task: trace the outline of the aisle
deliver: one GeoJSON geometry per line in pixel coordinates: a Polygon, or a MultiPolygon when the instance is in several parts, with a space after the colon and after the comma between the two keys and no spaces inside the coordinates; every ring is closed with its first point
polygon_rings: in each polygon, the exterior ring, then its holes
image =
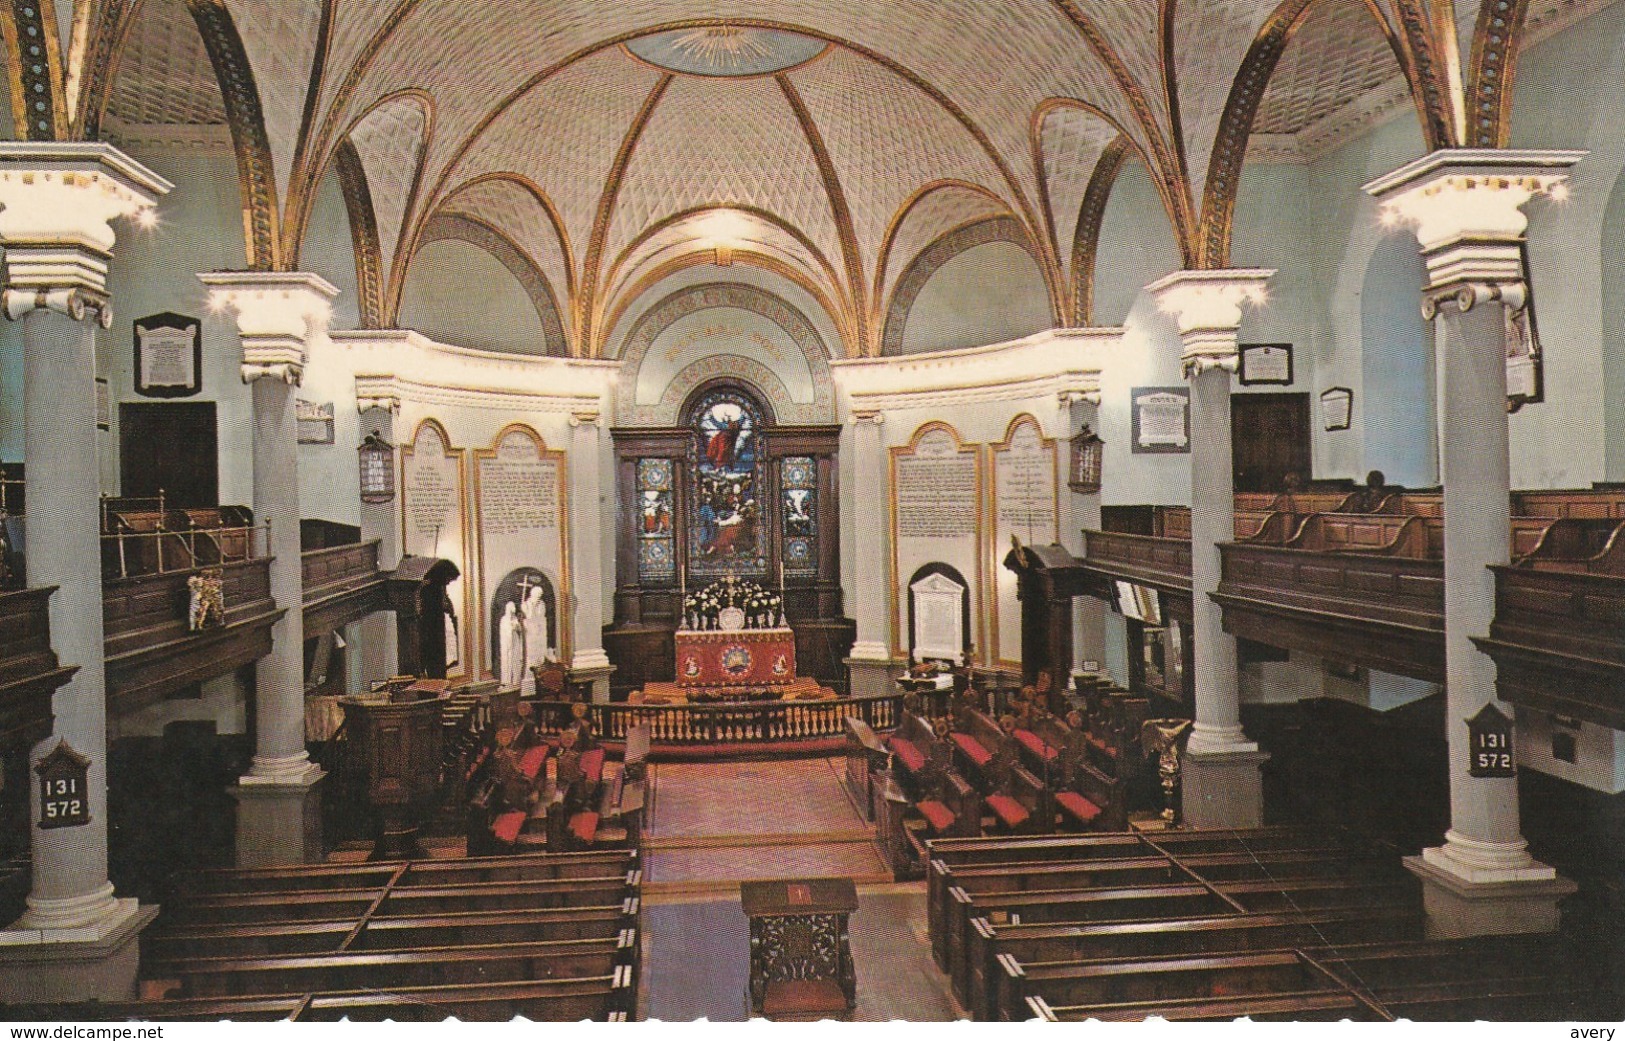
{"type": "Polygon", "coordinates": [[[851,920],[851,940],[858,978],[857,1020],[947,1021],[956,1018],[945,978],[930,960],[923,883],[893,884],[874,843],[874,835],[839,781],[844,759],[710,764],[651,764],[650,810],[644,845],[645,1019],[744,1021],[749,929],[738,898],[740,881],[826,876],[852,877],[859,885],[859,909],[851,920]]]}

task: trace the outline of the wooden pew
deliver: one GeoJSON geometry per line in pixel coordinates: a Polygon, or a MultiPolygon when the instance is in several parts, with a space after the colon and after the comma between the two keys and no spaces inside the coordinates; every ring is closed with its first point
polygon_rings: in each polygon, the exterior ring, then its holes
{"type": "Polygon", "coordinates": [[[630,963],[629,945],[637,943],[636,930],[627,930],[617,937],[504,944],[491,944],[251,958],[189,957],[157,962],[143,970],[152,978],[179,981],[182,996],[210,997],[516,981],[613,975],[617,965],[630,963]]]}
{"type": "Polygon", "coordinates": [[[843,721],[846,736],[845,757],[845,782],[859,804],[865,820],[875,821],[875,796],[876,776],[886,768],[887,760],[891,754],[882,740],[867,723],[855,716],[847,716],[843,721]]]}
{"type": "Polygon", "coordinates": [[[1552,522],[1538,543],[1520,558],[1515,559],[1514,566],[1545,570],[1573,571],[1579,573],[1625,576],[1625,522],[1614,524],[1609,521],[1561,519],[1552,522]]]}
{"type": "Polygon", "coordinates": [[[1042,780],[1021,766],[1012,764],[997,783],[994,791],[984,798],[984,804],[991,813],[997,833],[1017,835],[1052,833],[1055,827],[1055,811],[1052,793],[1042,780]]]}
{"type": "Polygon", "coordinates": [[[438,1022],[453,1016],[464,1022],[509,1022],[519,1015],[535,1022],[624,1022],[636,1015],[636,998],[629,972],[623,966],[607,976],[440,986],[395,988],[387,990],[314,995],[294,1017],[297,1022],[337,1022],[346,1019],[359,1022],[438,1022]]]}
{"type": "Polygon", "coordinates": [[[1625,490],[1609,489],[1583,489],[1579,490],[1549,490],[1513,492],[1513,514],[1524,516],[1570,519],[1602,519],[1625,520],[1625,490]]]}
{"type": "Polygon", "coordinates": [[[1419,908],[1335,909],[1298,914],[1236,914],[1108,923],[993,925],[984,918],[973,919],[967,960],[970,966],[969,993],[956,996],[976,1019],[993,1021],[1003,1009],[1021,1009],[997,988],[1003,977],[999,956],[1005,956],[1024,966],[1039,963],[1235,952],[1298,946],[1424,937],[1427,918],[1419,908]]]}
{"type": "Polygon", "coordinates": [[[1345,514],[1317,513],[1308,517],[1293,537],[1283,544],[1285,548],[1324,552],[1361,553],[1427,559],[1429,552],[1427,525],[1423,518],[1377,514],[1345,514]]]}
{"type": "Polygon", "coordinates": [[[954,729],[948,736],[954,747],[954,760],[961,772],[986,794],[998,787],[1017,759],[1013,738],[999,723],[985,713],[961,703],[954,714],[954,729]]]}
{"type": "Polygon", "coordinates": [[[892,754],[892,766],[904,788],[916,801],[923,797],[922,788],[928,785],[932,778],[950,770],[953,762],[952,747],[946,738],[946,723],[942,724],[942,736],[938,734],[939,727],[919,714],[904,709],[900,712],[898,724],[891,735],[885,739],[885,745],[892,754]]]}

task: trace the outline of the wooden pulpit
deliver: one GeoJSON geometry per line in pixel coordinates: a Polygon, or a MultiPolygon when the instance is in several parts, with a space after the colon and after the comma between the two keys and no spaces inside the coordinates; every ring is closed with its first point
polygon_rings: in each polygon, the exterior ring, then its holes
{"type": "Polygon", "coordinates": [[[417,841],[418,828],[438,795],[443,752],[442,701],[435,689],[412,686],[392,693],[341,698],[353,767],[362,774],[367,799],[376,816],[376,842],[372,860],[400,859],[423,856],[417,841]]]}
{"type": "Polygon", "coordinates": [[[856,1003],[856,983],[848,932],[849,916],[859,907],[855,884],[851,878],[822,878],[801,880],[741,883],[742,906],[750,924],[750,971],[747,997],[751,1014],[779,1021],[849,1020],[856,1003]]]}

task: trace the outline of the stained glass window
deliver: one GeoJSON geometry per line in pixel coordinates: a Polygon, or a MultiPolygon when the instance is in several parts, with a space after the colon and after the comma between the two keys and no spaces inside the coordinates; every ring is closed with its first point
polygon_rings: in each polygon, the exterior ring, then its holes
{"type": "Polygon", "coordinates": [[[802,576],[816,576],[818,568],[817,511],[817,462],[812,457],[785,457],[782,464],[783,526],[783,567],[785,575],[802,576]]]}
{"type": "Polygon", "coordinates": [[[663,584],[673,582],[677,575],[674,539],[673,461],[665,458],[644,458],[637,462],[638,522],[638,566],[640,583],[663,584]]]}
{"type": "Polygon", "coordinates": [[[760,492],[763,485],[760,445],[761,413],[759,406],[741,390],[723,388],[707,392],[694,406],[690,418],[697,437],[690,501],[689,582],[728,575],[765,576],[767,563],[760,492]]]}

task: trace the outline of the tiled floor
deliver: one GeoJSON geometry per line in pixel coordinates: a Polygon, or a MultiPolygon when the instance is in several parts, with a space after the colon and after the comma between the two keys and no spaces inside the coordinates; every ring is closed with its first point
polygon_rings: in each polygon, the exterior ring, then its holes
{"type": "Polygon", "coordinates": [[[947,983],[930,958],[923,884],[891,884],[871,832],[839,782],[840,760],[815,759],[757,763],[653,765],[651,814],[645,842],[645,1018],[669,1021],[744,1021],[749,929],[739,903],[738,884],[741,880],[831,876],[852,877],[860,883],[860,906],[851,923],[851,940],[858,978],[858,1021],[946,1021],[956,1018],[947,983]]]}

